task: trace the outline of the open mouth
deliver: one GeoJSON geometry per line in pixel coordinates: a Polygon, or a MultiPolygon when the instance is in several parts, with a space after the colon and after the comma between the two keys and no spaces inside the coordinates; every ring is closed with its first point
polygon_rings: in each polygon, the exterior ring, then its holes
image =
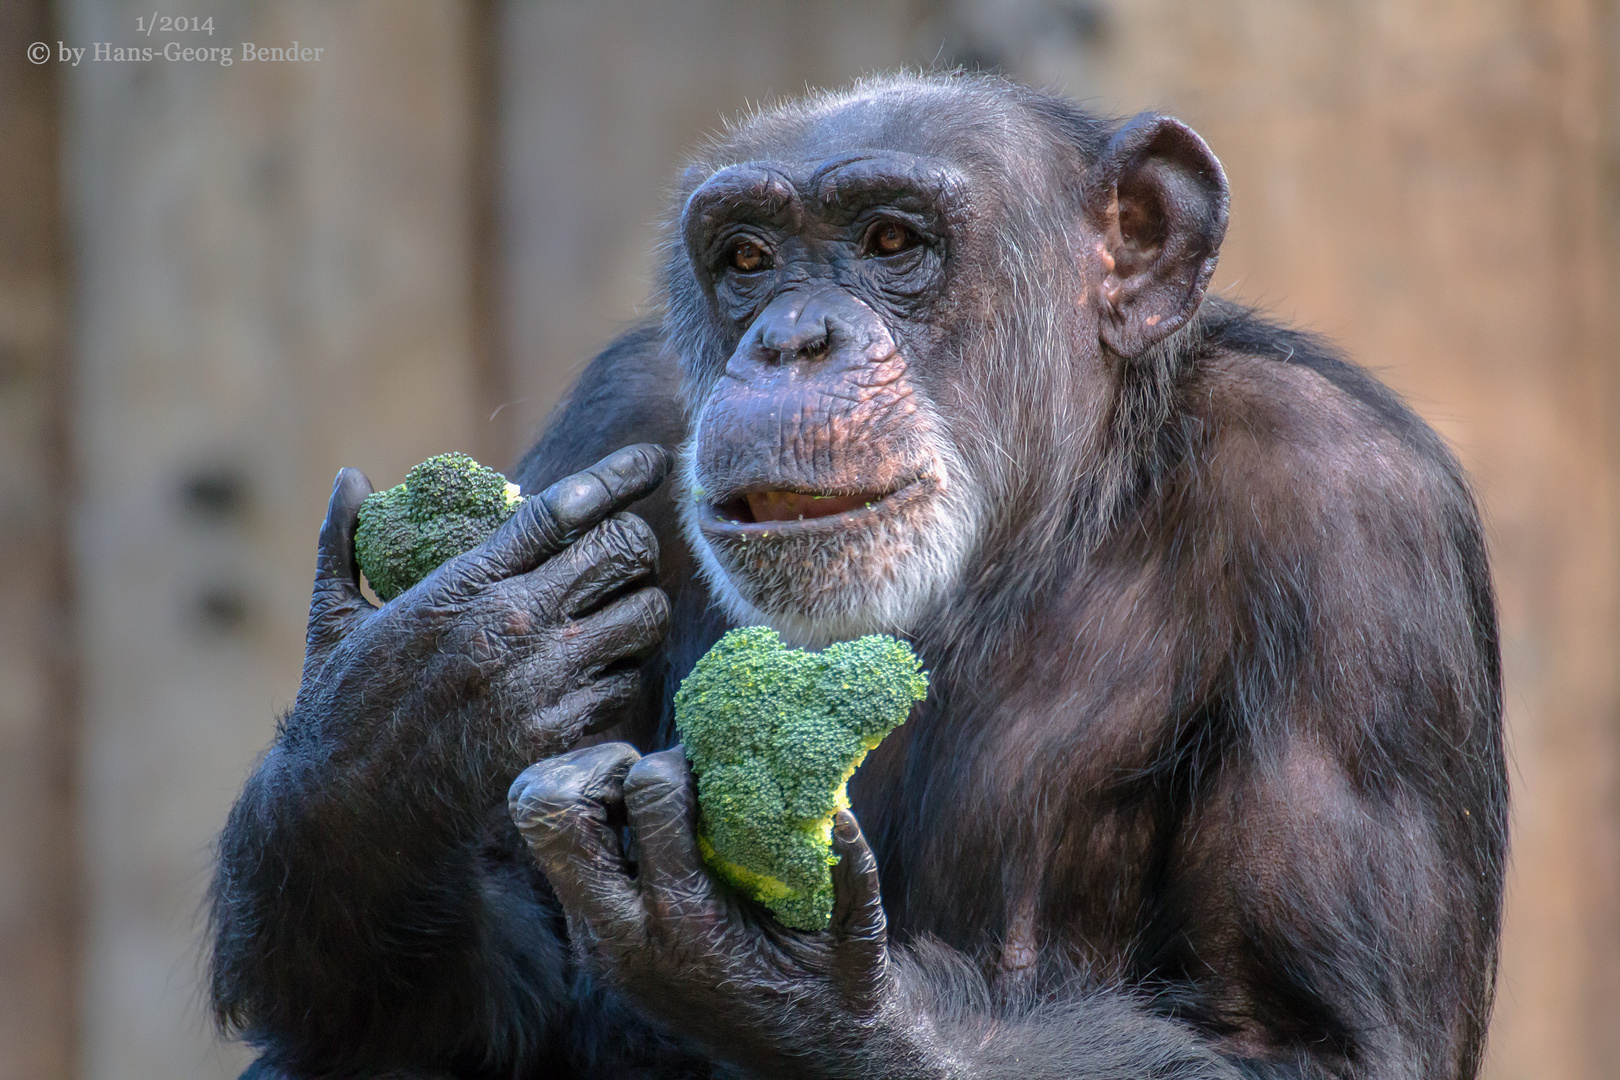
{"type": "Polygon", "coordinates": [[[745,491],[710,507],[710,526],[734,528],[754,526],[785,528],[836,517],[849,517],[878,510],[898,501],[921,486],[920,480],[885,491],[824,494],[784,490],[757,490],[745,491]]]}

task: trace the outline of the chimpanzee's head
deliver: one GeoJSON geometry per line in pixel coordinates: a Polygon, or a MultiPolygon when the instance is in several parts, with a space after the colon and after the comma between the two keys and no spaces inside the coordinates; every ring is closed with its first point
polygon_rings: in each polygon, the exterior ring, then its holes
{"type": "Polygon", "coordinates": [[[1196,313],[1214,264],[1226,219],[1226,183],[1218,162],[1194,133],[1176,121],[1146,113],[1116,130],[1060,101],[993,78],[898,76],[749,117],[712,146],[685,172],[665,284],[669,338],[680,354],[693,435],[684,453],[683,521],[710,586],[734,620],[773,625],[795,642],[815,645],[872,631],[906,632],[980,576],[1001,573],[1020,544],[1086,544],[1129,486],[1131,445],[1171,373],[1166,341],[1196,313]]]}

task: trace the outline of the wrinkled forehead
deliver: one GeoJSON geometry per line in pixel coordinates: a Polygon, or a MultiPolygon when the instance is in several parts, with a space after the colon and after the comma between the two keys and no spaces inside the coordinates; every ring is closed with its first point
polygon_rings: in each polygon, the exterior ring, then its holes
{"type": "Polygon", "coordinates": [[[717,145],[707,159],[688,173],[688,190],[731,165],[761,165],[770,168],[802,193],[823,192],[850,178],[888,173],[928,182],[948,175],[977,188],[980,184],[1042,186],[1063,148],[1051,129],[1015,99],[956,86],[917,83],[797,102],[750,118],[717,145]]]}

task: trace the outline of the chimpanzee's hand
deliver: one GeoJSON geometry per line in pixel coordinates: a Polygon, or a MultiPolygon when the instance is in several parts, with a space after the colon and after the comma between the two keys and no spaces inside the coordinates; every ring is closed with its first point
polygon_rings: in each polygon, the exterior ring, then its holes
{"type": "Polygon", "coordinates": [[[321,535],[302,682],[294,713],[343,741],[382,738],[390,731],[475,722],[484,731],[446,733],[531,761],[569,748],[582,734],[610,726],[636,697],[640,679],[631,662],[655,650],[667,630],[668,601],[654,584],[658,542],[643,520],[619,511],[654,490],[670,468],[669,454],[657,445],[629,446],[532,497],[484,544],[445,563],[420,583],[379,609],[362,595],[354,553],[354,531],[360,504],[372,488],[366,477],[351,468],[339,472],[321,535]]]}
{"type": "Polygon", "coordinates": [[[509,809],[566,910],[571,940],[584,958],[665,1023],[705,1043],[717,1055],[774,1076],[840,1074],[856,1061],[881,1064],[882,1076],[942,1076],[942,1057],[926,1018],[907,1008],[890,959],[875,860],[851,812],[840,811],[833,832],[835,908],[826,932],[806,933],[784,928],[764,911],[715,882],[703,866],[695,844],[696,791],[681,747],[644,757],[625,743],[609,743],[575,751],[534,765],[517,778],[509,794],[509,809]],[[628,820],[630,848],[625,852],[613,821],[628,820]]]}

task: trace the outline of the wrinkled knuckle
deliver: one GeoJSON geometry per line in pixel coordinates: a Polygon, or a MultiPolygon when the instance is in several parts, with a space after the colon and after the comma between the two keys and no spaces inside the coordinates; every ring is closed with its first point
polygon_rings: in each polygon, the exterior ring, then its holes
{"type": "Polygon", "coordinates": [[[313,586],[313,597],[318,602],[330,602],[345,598],[347,594],[347,582],[342,579],[329,576],[321,576],[316,579],[313,586]]]}
{"type": "Polygon", "coordinates": [[[560,702],[535,713],[530,723],[535,734],[544,737],[554,753],[566,751],[581,732],[588,718],[588,711],[579,707],[577,702],[560,702]]]}
{"type": "Polygon", "coordinates": [[[570,669],[578,667],[582,663],[584,655],[591,642],[587,625],[579,622],[570,621],[559,627],[553,633],[552,639],[559,659],[570,669]]]}
{"type": "Polygon", "coordinates": [[[485,603],[480,604],[479,622],[487,626],[492,633],[501,639],[515,643],[525,642],[534,637],[541,629],[537,616],[541,613],[503,591],[489,597],[485,603]]]}
{"type": "Polygon", "coordinates": [[[613,568],[623,564],[630,548],[620,522],[614,517],[597,524],[587,532],[580,545],[582,558],[602,568],[613,568]]]}
{"type": "Polygon", "coordinates": [[[641,486],[656,481],[666,475],[672,463],[671,455],[661,445],[646,443],[626,447],[609,458],[606,463],[611,471],[627,485],[641,486]]]}
{"type": "Polygon", "coordinates": [[[619,621],[614,631],[614,641],[627,648],[641,649],[660,641],[667,636],[671,617],[670,603],[662,590],[652,587],[631,595],[627,612],[619,621]]]}
{"type": "Polygon", "coordinates": [[[543,497],[531,501],[533,505],[526,505],[527,512],[517,516],[514,526],[525,543],[531,546],[553,544],[559,540],[563,531],[552,508],[543,501],[543,497]]]}
{"type": "Polygon", "coordinates": [[[638,443],[634,448],[645,472],[649,477],[665,475],[674,463],[674,455],[663,445],[656,443],[638,443]]]}
{"type": "Polygon", "coordinates": [[[499,633],[495,628],[485,625],[475,625],[467,630],[460,638],[461,652],[479,675],[487,675],[496,664],[504,649],[499,633]]]}
{"type": "Polygon", "coordinates": [[[622,511],[610,519],[619,537],[623,552],[634,562],[650,567],[655,565],[658,559],[659,547],[656,533],[648,523],[638,515],[622,511]]]}
{"type": "Polygon", "coordinates": [[[556,611],[559,597],[575,581],[580,577],[589,564],[580,559],[578,544],[567,548],[543,564],[527,578],[530,595],[547,610],[556,611]]]}
{"type": "Polygon", "coordinates": [[[542,762],[526,770],[513,782],[508,795],[509,811],[515,823],[522,829],[542,828],[554,824],[577,806],[583,795],[578,782],[572,782],[568,773],[551,767],[551,762],[542,762]]]}
{"type": "Polygon", "coordinates": [[[644,625],[655,634],[661,636],[667,632],[672,615],[671,602],[662,588],[650,587],[641,592],[643,609],[644,625]]]}
{"type": "Polygon", "coordinates": [[[540,802],[524,802],[511,805],[511,815],[514,825],[535,854],[541,857],[542,865],[549,870],[555,870],[560,862],[565,862],[567,826],[566,820],[571,812],[570,807],[540,802]]]}
{"type": "Polygon", "coordinates": [[[535,772],[541,767],[537,764],[517,773],[517,779],[512,780],[512,787],[507,788],[507,808],[516,822],[522,813],[527,815],[529,807],[535,805],[535,797],[534,793],[536,782],[535,772]]]}
{"type": "Polygon", "coordinates": [[[641,685],[639,674],[630,672],[594,682],[579,692],[583,698],[581,709],[582,729],[588,731],[602,731],[625,719],[631,706],[639,696],[641,685]]]}
{"type": "Polygon", "coordinates": [[[510,815],[516,827],[531,840],[560,832],[564,821],[574,808],[572,803],[562,802],[528,792],[523,798],[509,802],[510,815]]]}
{"type": "Polygon", "coordinates": [[[497,552],[487,543],[452,558],[441,564],[424,580],[431,581],[449,597],[464,599],[476,595],[491,583],[505,578],[506,570],[497,552]]]}
{"type": "Polygon", "coordinates": [[[641,799],[653,802],[663,800],[684,791],[684,772],[679,763],[668,760],[663,754],[646,755],[630,769],[625,778],[624,787],[627,798],[633,792],[641,799]]]}
{"type": "Polygon", "coordinates": [[[598,573],[621,574],[640,574],[650,564],[646,562],[645,548],[628,522],[629,515],[617,514],[594,527],[587,535],[588,559],[598,567],[598,573]]]}

